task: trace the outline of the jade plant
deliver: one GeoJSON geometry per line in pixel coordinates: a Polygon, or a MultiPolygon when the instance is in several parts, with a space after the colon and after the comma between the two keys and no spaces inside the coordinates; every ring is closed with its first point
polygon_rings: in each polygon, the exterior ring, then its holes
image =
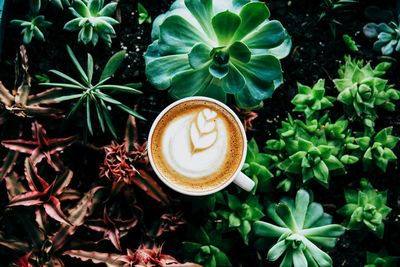
{"type": "Polygon", "coordinates": [[[246,245],[249,241],[249,234],[251,230],[251,226],[253,222],[261,219],[265,215],[262,211],[262,206],[259,202],[259,197],[255,196],[250,196],[243,202],[236,196],[225,191],[224,206],[221,208],[217,209],[209,215],[216,221],[219,222],[221,232],[226,232],[232,229],[235,229],[240,233],[246,245]]]}
{"type": "Polygon", "coordinates": [[[400,92],[387,83],[389,82],[382,78],[386,71],[391,65],[390,63],[380,63],[373,69],[370,64],[364,64],[364,60],[352,60],[350,56],[346,56],[345,59],[345,63],[339,68],[339,78],[334,80],[334,84],[339,92],[338,100],[344,104],[347,113],[350,119],[353,120],[357,118],[361,119],[366,127],[373,128],[374,122],[378,116],[377,111],[378,108],[390,111],[395,111],[395,105],[392,101],[400,99],[400,92]]]}
{"type": "Polygon", "coordinates": [[[168,90],[174,98],[182,98],[195,95],[209,96],[223,101],[227,101],[227,94],[233,94],[240,108],[252,108],[260,106],[263,100],[271,96],[276,88],[282,84],[283,80],[280,60],[288,55],[291,47],[291,40],[287,32],[280,22],[275,20],[269,20],[270,12],[265,3],[257,1],[239,1],[229,0],[225,1],[209,0],[200,1],[196,0],[177,0],[168,12],[159,16],[154,22],[152,33],[153,42],[145,53],[146,67],[146,72],[148,79],[157,89],[168,90]]]}
{"type": "Polygon", "coordinates": [[[71,49],[67,46],[68,53],[72,61],[80,76],[80,81],[77,80],[57,70],[51,70],[49,71],[68,82],[62,83],[58,83],[50,82],[41,84],[48,86],[54,86],[69,89],[74,92],[55,99],[60,102],[64,101],[77,100],[70,112],[69,117],[75,114],[81,106],[85,106],[86,126],[91,136],[94,133],[92,124],[93,110],[94,110],[102,131],[104,134],[106,126],[116,139],[116,134],[107,105],[111,104],[117,107],[131,115],[141,119],[145,119],[135,111],[109,95],[111,92],[122,92],[132,94],[140,94],[141,92],[135,89],[141,85],[137,84],[118,85],[106,83],[111,78],[122,63],[125,57],[126,51],[121,51],[115,54],[109,59],[104,68],[97,83],[94,82],[94,65],[92,56],[88,53],[87,58],[87,70],[85,71],[79,62],[71,49]]]}
{"type": "Polygon", "coordinates": [[[369,170],[374,165],[380,168],[385,173],[389,162],[393,162],[397,160],[397,157],[393,151],[400,139],[400,138],[392,135],[393,127],[389,127],[381,130],[374,136],[364,136],[354,139],[359,146],[359,152],[361,152],[360,159],[361,157],[363,162],[365,170],[369,170]]]}
{"type": "Polygon", "coordinates": [[[400,52],[400,26],[399,22],[392,21],[389,23],[369,23],[364,26],[363,30],[365,37],[373,39],[377,39],[373,46],[374,50],[379,51],[385,56],[391,55],[394,52],[400,52]]]}
{"type": "Polygon", "coordinates": [[[399,257],[389,256],[388,255],[385,251],[383,251],[379,253],[372,253],[367,251],[367,260],[366,265],[363,266],[366,267],[397,267],[399,262],[399,257]]]}
{"type": "Polygon", "coordinates": [[[336,224],[332,224],[332,217],[324,212],[322,205],[311,201],[310,194],[301,188],[297,193],[295,199],[283,198],[279,204],[271,204],[268,208],[268,215],[274,223],[259,221],[253,224],[254,233],[259,237],[271,239],[277,239],[276,244],[271,247],[267,254],[268,261],[275,261],[282,257],[282,261],[279,267],[305,267],[312,266],[331,267],[333,263],[329,255],[320,248],[320,247],[329,249],[334,247],[337,241],[337,238],[344,234],[345,230],[343,226],[336,224]]]}
{"type": "Polygon", "coordinates": [[[315,113],[325,109],[333,106],[332,102],[330,98],[325,96],[325,80],[321,79],[311,88],[311,87],[298,83],[298,93],[293,99],[291,103],[295,105],[295,109],[293,111],[299,112],[303,112],[307,118],[312,117],[315,113]]]}
{"type": "Polygon", "coordinates": [[[348,229],[354,230],[367,229],[376,235],[380,238],[383,238],[384,232],[384,221],[391,211],[390,207],[386,206],[387,198],[387,191],[381,192],[374,189],[368,180],[362,178],[360,185],[360,190],[357,191],[353,190],[345,190],[345,197],[347,204],[338,210],[338,213],[346,218],[345,223],[348,229]]]}
{"type": "Polygon", "coordinates": [[[112,17],[115,12],[117,6],[117,2],[111,2],[104,6],[104,0],[74,0],[69,8],[72,14],[76,17],[65,24],[64,29],[68,31],[79,31],[78,37],[78,41],[85,44],[92,43],[95,47],[100,38],[105,42],[107,46],[111,46],[112,41],[111,37],[115,35],[114,25],[120,23],[112,17]]]}

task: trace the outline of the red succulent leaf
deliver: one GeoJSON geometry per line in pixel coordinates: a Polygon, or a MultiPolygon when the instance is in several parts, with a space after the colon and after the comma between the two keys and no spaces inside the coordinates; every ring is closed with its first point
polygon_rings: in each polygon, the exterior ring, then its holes
{"type": "Polygon", "coordinates": [[[67,241],[69,236],[75,233],[77,227],[83,225],[87,217],[91,215],[94,210],[94,206],[101,201],[101,195],[97,192],[101,192],[99,190],[105,187],[98,186],[93,188],[85,194],[83,198],[78,202],[76,206],[69,210],[68,211],[69,215],[67,220],[72,223],[74,226],[68,225],[61,225],[56,234],[52,237],[53,246],[56,251],[62,248],[67,241]]]}
{"type": "Polygon", "coordinates": [[[167,195],[162,189],[152,176],[150,176],[147,172],[143,170],[139,170],[139,175],[137,175],[131,179],[133,183],[134,183],[151,197],[156,200],[160,202],[164,205],[168,205],[170,201],[167,195]]]}
{"type": "Polygon", "coordinates": [[[33,266],[30,262],[30,257],[31,259],[32,252],[28,253],[22,257],[18,259],[17,263],[14,265],[12,266],[19,267],[33,267],[33,266]]]}
{"type": "Polygon", "coordinates": [[[28,183],[28,185],[31,191],[38,191],[42,192],[48,188],[49,184],[41,177],[39,175],[36,170],[36,169],[33,165],[32,161],[28,159],[26,159],[24,163],[25,167],[24,169],[25,175],[25,177],[28,183]]]}
{"type": "Polygon", "coordinates": [[[41,124],[36,122],[32,124],[33,141],[29,141],[21,139],[9,140],[5,140],[1,142],[2,145],[11,150],[23,153],[31,154],[30,158],[34,166],[41,162],[43,158],[46,158],[49,165],[53,167],[56,171],[60,171],[61,166],[61,162],[59,161],[58,152],[63,150],[67,147],[73,144],[77,140],[77,136],[72,136],[65,138],[59,138],[51,139],[47,137],[46,131],[41,124]]]}
{"type": "Polygon", "coordinates": [[[70,200],[77,200],[81,199],[81,193],[77,190],[69,188],[66,188],[59,196],[60,201],[70,200]]]}
{"type": "Polygon", "coordinates": [[[157,238],[158,237],[167,232],[173,232],[177,230],[179,226],[185,224],[186,222],[187,221],[183,219],[183,212],[178,212],[174,214],[169,214],[167,213],[162,215],[160,219],[160,223],[159,228],[156,234],[157,238]]]}
{"type": "Polygon", "coordinates": [[[14,166],[19,153],[15,151],[9,151],[6,156],[3,160],[3,164],[0,169],[0,182],[2,181],[5,176],[11,172],[14,166]]]}
{"type": "Polygon", "coordinates": [[[27,252],[30,250],[30,246],[29,244],[25,242],[21,242],[12,238],[5,238],[2,232],[0,232],[0,245],[3,246],[4,246],[12,250],[22,252],[27,252]]]}
{"type": "Polygon", "coordinates": [[[125,256],[116,254],[105,253],[93,251],[75,250],[70,250],[63,253],[63,255],[65,255],[69,256],[73,258],[76,258],[82,261],[89,261],[89,260],[96,264],[100,264],[101,263],[106,264],[107,267],[123,267],[128,266],[130,266],[125,264],[129,263],[129,261],[125,256]]]}
{"type": "Polygon", "coordinates": [[[238,110],[239,116],[243,121],[244,127],[246,131],[252,131],[253,129],[253,127],[252,122],[259,117],[258,113],[254,111],[243,110],[237,107],[236,108],[237,112],[238,110]]]}
{"type": "Polygon", "coordinates": [[[61,209],[61,205],[59,200],[55,197],[51,195],[47,202],[43,203],[43,206],[47,214],[52,218],[62,223],[67,224],[72,226],[72,225],[68,220],[67,216],[65,215],[61,209]]]}
{"type": "Polygon", "coordinates": [[[7,207],[24,206],[35,206],[45,203],[42,199],[42,197],[46,195],[46,192],[39,192],[35,191],[33,192],[29,192],[18,195],[11,199],[7,207]]]}
{"type": "Polygon", "coordinates": [[[146,142],[141,145],[140,144],[138,140],[138,133],[136,121],[136,118],[132,116],[129,116],[127,122],[124,140],[124,143],[127,151],[131,153],[132,156],[133,154],[133,159],[134,161],[144,165],[149,166],[149,161],[147,151],[147,144],[146,142]]]}
{"type": "Polygon", "coordinates": [[[5,180],[5,184],[7,189],[8,198],[9,200],[13,198],[18,195],[25,193],[27,191],[21,181],[22,180],[14,171],[7,176],[5,180]]]}

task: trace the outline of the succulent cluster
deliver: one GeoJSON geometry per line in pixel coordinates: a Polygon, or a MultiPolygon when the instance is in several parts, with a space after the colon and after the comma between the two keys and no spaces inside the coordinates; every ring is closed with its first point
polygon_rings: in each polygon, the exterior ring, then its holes
{"type": "Polygon", "coordinates": [[[347,204],[337,211],[346,218],[346,224],[348,229],[358,230],[364,227],[378,236],[378,237],[383,238],[384,232],[384,221],[391,211],[391,209],[385,205],[387,201],[387,192],[377,192],[366,179],[362,179],[360,189],[359,191],[351,190],[345,190],[345,197],[347,204]]]}
{"type": "Polygon", "coordinates": [[[394,52],[400,52],[400,26],[399,22],[392,21],[389,23],[369,23],[364,26],[363,31],[366,37],[373,39],[378,39],[374,43],[373,47],[376,51],[380,51],[383,55],[387,56],[392,54],[394,52]]]}
{"type": "Polygon", "coordinates": [[[334,80],[334,83],[339,93],[337,100],[344,104],[347,113],[350,119],[353,120],[357,118],[362,119],[365,126],[372,128],[377,117],[377,110],[380,109],[391,111],[395,111],[395,105],[392,101],[400,99],[400,92],[387,83],[389,82],[382,78],[386,71],[391,65],[390,63],[380,63],[373,69],[370,64],[364,64],[363,60],[353,60],[348,55],[345,59],[345,64],[340,67],[338,74],[339,74],[339,78],[334,80]]]}
{"type": "Polygon", "coordinates": [[[260,221],[253,224],[255,234],[260,237],[278,239],[277,243],[270,248],[267,255],[267,259],[271,261],[275,261],[283,257],[280,267],[289,267],[293,266],[300,267],[314,266],[329,267],[333,265],[332,260],[329,255],[320,248],[333,248],[337,241],[338,237],[344,234],[345,229],[342,225],[332,224],[332,217],[324,212],[322,205],[311,201],[309,193],[301,188],[297,193],[295,199],[283,198],[279,204],[273,204],[268,207],[268,217],[276,224],[260,221]]]}
{"type": "Polygon", "coordinates": [[[265,3],[257,1],[238,1],[228,0],[224,1],[210,0],[203,1],[187,0],[177,0],[168,12],[159,16],[154,22],[152,34],[153,44],[149,46],[145,55],[146,63],[146,73],[149,80],[155,87],[161,90],[169,89],[170,94],[175,98],[182,98],[195,95],[209,96],[223,101],[227,101],[227,94],[233,94],[238,105],[243,108],[253,108],[261,105],[263,100],[271,96],[275,89],[283,82],[281,66],[279,59],[284,58],[289,53],[291,46],[291,40],[285,29],[279,21],[269,20],[270,12],[265,3]]]}

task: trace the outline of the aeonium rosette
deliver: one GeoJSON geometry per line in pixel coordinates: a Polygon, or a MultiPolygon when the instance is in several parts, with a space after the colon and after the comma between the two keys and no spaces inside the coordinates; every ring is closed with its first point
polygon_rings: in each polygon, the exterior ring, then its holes
{"type": "Polygon", "coordinates": [[[239,1],[235,0],[216,1],[210,0],[177,0],[168,12],[159,16],[154,22],[152,34],[153,43],[149,47],[145,54],[146,66],[146,73],[149,80],[157,89],[164,90],[169,89],[170,94],[175,98],[182,98],[195,95],[209,96],[225,102],[228,94],[233,94],[238,105],[242,108],[252,108],[260,106],[263,100],[271,96],[275,89],[282,84],[283,80],[280,60],[288,55],[291,47],[291,40],[286,30],[279,21],[269,20],[270,14],[268,7],[263,2],[246,0],[239,1]]]}

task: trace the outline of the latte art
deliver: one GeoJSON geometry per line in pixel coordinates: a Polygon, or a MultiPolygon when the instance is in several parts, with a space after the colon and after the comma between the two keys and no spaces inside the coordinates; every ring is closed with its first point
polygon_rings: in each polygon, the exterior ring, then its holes
{"type": "Polygon", "coordinates": [[[206,101],[196,100],[179,104],[168,111],[159,121],[155,128],[152,138],[150,147],[153,160],[158,171],[164,179],[187,190],[189,189],[197,191],[202,190],[206,191],[222,185],[229,180],[240,166],[243,157],[244,139],[240,127],[235,119],[227,110],[215,103],[206,101]]]}

